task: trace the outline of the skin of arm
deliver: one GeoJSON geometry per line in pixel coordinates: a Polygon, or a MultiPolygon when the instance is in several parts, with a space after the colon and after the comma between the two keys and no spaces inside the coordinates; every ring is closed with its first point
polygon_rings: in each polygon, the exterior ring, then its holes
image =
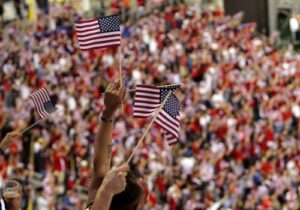
{"type": "MultiPolygon", "coordinates": [[[[105,93],[104,100],[104,109],[102,113],[101,120],[99,120],[99,125],[94,146],[93,168],[89,192],[90,196],[91,195],[97,194],[98,191],[102,191],[98,188],[100,188],[102,178],[107,174],[110,169],[111,157],[112,142],[113,120],[114,115],[116,111],[120,105],[124,97],[125,93],[125,89],[123,86],[123,81],[116,81],[108,86],[105,93]]],[[[105,202],[110,204],[109,198],[106,198],[105,202]]],[[[105,196],[108,196],[108,192],[105,196]]],[[[93,198],[93,203],[95,200],[93,198]]]]}
{"type": "Polygon", "coordinates": [[[18,137],[22,135],[17,131],[14,131],[7,133],[4,138],[1,142],[0,145],[0,149],[3,150],[7,148],[17,137],[18,137]]]}
{"type": "Polygon", "coordinates": [[[125,190],[126,184],[126,176],[129,169],[129,165],[123,165],[115,169],[109,171],[106,175],[100,187],[97,192],[92,208],[89,210],[109,210],[110,206],[113,196],[125,190]]]}
{"type": "Polygon", "coordinates": [[[93,158],[94,173],[95,177],[104,177],[110,169],[111,156],[112,144],[112,137],[113,125],[112,121],[115,113],[118,108],[123,100],[125,91],[124,87],[120,86],[121,82],[117,81],[109,85],[105,93],[104,104],[105,108],[104,109],[101,117],[102,119],[97,132],[96,139],[94,147],[94,160],[93,158]]]}

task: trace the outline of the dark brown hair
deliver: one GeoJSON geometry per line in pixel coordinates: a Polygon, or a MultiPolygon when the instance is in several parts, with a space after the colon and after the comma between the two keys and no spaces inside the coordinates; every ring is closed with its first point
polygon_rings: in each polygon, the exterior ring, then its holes
{"type": "Polygon", "coordinates": [[[127,174],[126,179],[127,184],[124,191],[114,196],[111,203],[110,210],[135,210],[143,197],[143,189],[138,183],[138,179],[143,177],[138,172],[131,170],[127,174]]]}

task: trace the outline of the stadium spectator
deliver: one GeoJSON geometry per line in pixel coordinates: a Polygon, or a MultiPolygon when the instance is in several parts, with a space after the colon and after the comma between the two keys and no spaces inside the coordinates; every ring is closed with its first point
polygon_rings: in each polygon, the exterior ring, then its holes
{"type": "MultiPolygon", "coordinates": [[[[176,92],[182,104],[181,117],[180,143],[172,148],[167,146],[158,127],[154,126],[131,163],[131,167],[143,174],[150,191],[148,205],[152,209],[175,208],[180,209],[187,205],[189,209],[207,209],[214,207],[237,209],[298,209],[299,185],[299,175],[300,165],[298,140],[300,136],[300,89],[300,56],[292,52],[291,48],[278,50],[274,40],[259,36],[255,32],[255,24],[241,24],[239,18],[227,17],[222,12],[204,11],[199,16],[193,7],[180,4],[140,18],[135,24],[127,25],[126,38],[122,39],[123,54],[122,67],[125,77],[126,88],[134,89],[136,84],[156,84],[182,83],[182,88],[176,92]]],[[[47,87],[56,96],[58,111],[46,121],[23,135],[22,140],[16,139],[0,158],[0,181],[13,177],[15,168],[29,180],[34,180],[32,174],[34,170],[40,172],[43,187],[41,195],[47,208],[60,209],[60,204],[69,202],[73,196],[71,191],[78,192],[79,204],[84,209],[84,197],[92,162],[94,141],[97,131],[97,119],[103,108],[103,93],[108,82],[118,77],[119,55],[117,49],[107,49],[102,51],[80,52],[77,48],[76,36],[73,27],[73,17],[79,16],[72,8],[56,8],[54,13],[40,17],[36,28],[28,26],[23,33],[17,24],[8,25],[0,42],[0,77],[1,133],[2,137],[11,130],[21,130],[38,119],[28,99],[29,93],[40,87],[47,87]],[[19,163],[23,163],[23,168],[18,168],[19,163]]],[[[112,162],[116,165],[126,161],[148,121],[132,118],[133,94],[128,92],[124,101],[124,113],[116,113],[116,121],[113,133],[112,162]]],[[[38,183],[29,182],[35,193],[38,183]]]]}

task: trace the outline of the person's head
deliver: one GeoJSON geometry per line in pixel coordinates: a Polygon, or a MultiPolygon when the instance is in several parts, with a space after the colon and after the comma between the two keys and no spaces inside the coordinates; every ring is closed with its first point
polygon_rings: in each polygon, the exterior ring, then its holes
{"type": "Polygon", "coordinates": [[[124,191],[114,196],[111,203],[110,210],[142,210],[147,201],[148,194],[148,190],[147,186],[142,177],[138,172],[130,170],[127,175],[126,178],[126,183],[127,183],[126,187],[124,191]]]}

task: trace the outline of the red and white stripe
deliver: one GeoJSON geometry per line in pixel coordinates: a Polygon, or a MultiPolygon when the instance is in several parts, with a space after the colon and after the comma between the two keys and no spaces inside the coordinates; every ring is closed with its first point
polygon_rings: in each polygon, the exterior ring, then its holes
{"type": "Polygon", "coordinates": [[[98,19],[93,19],[91,20],[81,21],[75,23],[75,27],[77,32],[78,42],[79,40],[80,49],[84,51],[87,50],[103,48],[118,45],[120,45],[121,41],[121,32],[119,31],[102,33],[100,30],[98,19]]]}
{"type": "Polygon", "coordinates": [[[167,142],[169,146],[176,144],[178,142],[178,138],[177,138],[174,136],[172,135],[174,134],[166,133],[165,137],[166,137],[167,142]]]}
{"type": "Polygon", "coordinates": [[[138,117],[145,118],[151,115],[160,105],[160,89],[157,87],[152,86],[148,85],[137,85],[135,95],[134,109],[133,112],[134,117],[138,117]]]}
{"type": "Polygon", "coordinates": [[[30,95],[31,100],[32,99],[38,114],[42,119],[48,117],[49,115],[49,114],[46,110],[44,106],[44,103],[50,101],[50,98],[48,90],[46,88],[42,88],[38,90],[30,95]]]}
{"type": "Polygon", "coordinates": [[[178,135],[180,127],[179,116],[176,117],[176,119],[172,118],[170,115],[163,110],[161,110],[156,119],[155,122],[159,125],[167,132],[166,134],[166,138],[169,145],[175,144],[178,140],[178,135]]]}

